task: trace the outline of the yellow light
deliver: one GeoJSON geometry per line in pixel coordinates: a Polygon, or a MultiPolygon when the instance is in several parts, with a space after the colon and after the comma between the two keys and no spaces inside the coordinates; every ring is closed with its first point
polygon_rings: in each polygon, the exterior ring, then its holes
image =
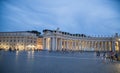
{"type": "Polygon", "coordinates": [[[16,51],[16,55],[18,55],[19,51],[16,51]]]}
{"type": "Polygon", "coordinates": [[[117,40],[120,41],[120,38],[117,40]]]}
{"type": "Polygon", "coordinates": [[[36,46],[32,45],[28,45],[27,47],[28,47],[32,48],[36,46]]]}
{"type": "Polygon", "coordinates": [[[50,50],[50,38],[47,38],[47,49],[50,50]]]}

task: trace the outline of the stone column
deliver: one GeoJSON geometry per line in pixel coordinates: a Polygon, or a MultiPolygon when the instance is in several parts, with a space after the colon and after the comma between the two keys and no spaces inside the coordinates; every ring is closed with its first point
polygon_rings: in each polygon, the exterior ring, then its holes
{"type": "Polygon", "coordinates": [[[60,50],[62,50],[62,37],[60,40],[60,50]]]}
{"type": "Polygon", "coordinates": [[[76,41],[75,39],[74,45],[75,51],[76,49],[76,41]]]}
{"type": "Polygon", "coordinates": [[[46,51],[46,38],[43,38],[43,47],[46,51]]]}
{"type": "Polygon", "coordinates": [[[120,39],[118,42],[119,51],[120,53],[120,39]]]}
{"type": "Polygon", "coordinates": [[[91,47],[93,50],[93,41],[91,41],[91,47]]]}
{"type": "Polygon", "coordinates": [[[73,41],[71,39],[71,50],[73,50],[73,41]]]}
{"type": "Polygon", "coordinates": [[[101,48],[101,41],[99,41],[99,47],[100,51],[102,51],[101,48]]]}
{"type": "Polygon", "coordinates": [[[109,42],[109,51],[113,50],[112,49],[111,45],[112,46],[111,41],[109,41],[109,42]]]}
{"type": "Polygon", "coordinates": [[[102,51],[104,51],[104,41],[102,41],[102,51]]]}
{"type": "Polygon", "coordinates": [[[55,50],[58,50],[58,48],[57,45],[58,47],[57,42],[57,36],[55,39],[55,50]]]}
{"type": "Polygon", "coordinates": [[[80,52],[80,39],[78,42],[78,49],[80,52]]]}
{"type": "Polygon", "coordinates": [[[115,41],[112,41],[112,51],[115,51],[115,41]]]}
{"type": "Polygon", "coordinates": [[[69,49],[68,46],[68,39],[66,39],[66,49],[68,50],[69,49]]]}
{"type": "Polygon", "coordinates": [[[82,41],[80,41],[80,47],[82,51],[82,41]]]}
{"type": "Polygon", "coordinates": [[[74,45],[74,40],[72,40],[72,50],[74,50],[74,46],[73,43],[74,45]]]}
{"type": "Polygon", "coordinates": [[[107,41],[107,51],[109,51],[109,41],[107,41]]]}
{"type": "Polygon", "coordinates": [[[98,40],[97,45],[99,47],[97,47],[99,51],[101,51],[100,48],[100,42],[98,40]]]}
{"type": "Polygon", "coordinates": [[[65,46],[65,40],[64,38],[63,45],[64,45],[63,47],[64,51],[66,47],[65,46]]]}
{"type": "Polygon", "coordinates": [[[43,43],[43,49],[45,49],[45,43],[44,38],[42,39],[43,43]]]}
{"type": "Polygon", "coordinates": [[[103,51],[105,51],[105,41],[103,41],[103,51]]]}
{"type": "Polygon", "coordinates": [[[52,37],[52,50],[55,51],[55,39],[56,38],[52,37]]]}
{"type": "Polygon", "coordinates": [[[82,41],[82,50],[84,50],[84,41],[82,41]]]}
{"type": "Polygon", "coordinates": [[[72,50],[72,40],[70,40],[70,50],[72,50]]]}
{"type": "Polygon", "coordinates": [[[82,50],[84,50],[85,43],[84,42],[86,41],[82,41],[82,50]]]}

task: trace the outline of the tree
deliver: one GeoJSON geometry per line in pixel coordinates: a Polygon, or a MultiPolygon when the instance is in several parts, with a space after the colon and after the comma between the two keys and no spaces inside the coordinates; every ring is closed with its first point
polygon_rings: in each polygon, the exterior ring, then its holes
{"type": "Polygon", "coordinates": [[[41,33],[35,30],[31,30],[33,31],[28,31],[28,32],[36,34],[36,36],[39,36],[41,33]]]}

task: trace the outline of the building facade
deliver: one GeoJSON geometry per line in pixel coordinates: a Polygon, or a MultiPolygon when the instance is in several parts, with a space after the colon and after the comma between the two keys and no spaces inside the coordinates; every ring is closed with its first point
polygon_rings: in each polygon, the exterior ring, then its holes
{"type": "Polygon", "coordinates": [[[36,34],[29,31],[21,31],[19,32],[0,32],[0,48],[3,49],[7,50],[11,48],[13,50],[30,50],[41,49],[40,45],[38,45],[38,42],[41,40],[36,34]]]}
{"type": "Polygon", "coordinates": [[[7,50],[11,48],[11,49],[16,50],[41,50],[45,49],[43,50],[56,51],[109,51],[113,50],[114,51],[119,51],[120,53],[120,35],[117,34],[117,33],[113,36],[106,36],[108,37],[102,36],[88,36],[84,34],[73,34],[66,32],[60,31],[59,29],[55,30],[51,30],[45,29],[44,31],[43,29],[43,34],[42,36],[38,36],[38,35],[32,32],[28,31],[12,32],[0,32],[0,49],[4,49],[7,50]]]}
{"type": "Polygon", "coordinates": [[[120,35],[117,34],[117,33],[113,36],[106,36],[108,37],[101,36],[97,36],[95,37],[91,36],[87,36],[83,34],[71,34],[67,32],[63,32],[58,30],[50,30],[46,29],[44,30],[43,31],[43,48],[47,50],[51,50],[55,51],[59,50],[60,51],[64,51],[68,50],[75,51],[82,51],[80,50],[87,51],[112,51],[110,50],[116,51],[120,51],[120,35]]]}

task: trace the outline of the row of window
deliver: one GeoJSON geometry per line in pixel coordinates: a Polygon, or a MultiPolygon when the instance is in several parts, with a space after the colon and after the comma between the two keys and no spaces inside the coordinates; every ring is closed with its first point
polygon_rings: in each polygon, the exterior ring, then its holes
{"type": "MultiPolygon", "coordinates": [[[[25,40],[0,40],[0,42],[25,42],[25,40]]],[[[31,40],[27,40],[27,42],[36,43],[36,41],[31,40]]]]}
{"type": "Polygon", "coordinates": [[[1,36],[11,36],[9,35],[14,36],[18,36],[16,35],[21,36],[37,36],[35,34],[29,33],[0,33],[1,36]]]}
{"type": "MultiPolygon", "coordinates": [[[[5,44],[1,44],[0,42],[0,45],[17,45],[15,44],[7,44],[9,43],[5,44]]],[[[24,44],[19,44],[22,45],[24,44]]]]}
{"type": "Polygon", "coordinates": [[[0,37],[0,39],[37,39],[35,38],[29,37],[25,38],[27,37],[0,37]]]}
{"type": "MultiPolygon", "coordinates": [[[[11,46],[16,45],[18,44],[16,44],[11,44],[5,43],[7,44],[1,44],[0,42],[0,45],[13,45],[11,46]]],[[[26,44],[19,44],[20,45],[22,46],[26,44]]],[[[34,45],[36,46],[35,43],[34,45]]],[[[27,45],[29,45],[28,43],[27,45]]]]}

